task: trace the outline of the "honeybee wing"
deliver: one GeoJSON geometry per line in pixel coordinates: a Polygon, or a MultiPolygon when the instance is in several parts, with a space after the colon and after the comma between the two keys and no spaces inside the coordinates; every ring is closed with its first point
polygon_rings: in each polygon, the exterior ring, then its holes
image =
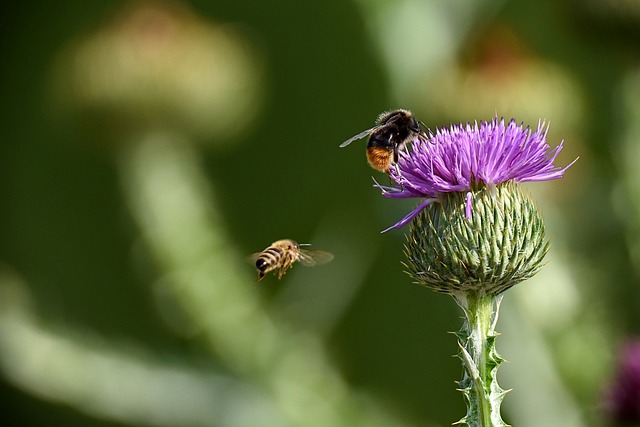
{"type": "Polygon", "coordinates": [[[375,126],[362,132],[352,137],[340,144],[339,148],[345,147],[354,141],[358,140],[370,135],[378,126],[375,126]]]}
{"type": "Polygon", "coordinates": [[[331,261],[334,257],[334,255],[328,252],[317,250],[311,250],[299,249],[299,253],[298,260],[302,265],[309,267],[325,264],[331,261]]]}

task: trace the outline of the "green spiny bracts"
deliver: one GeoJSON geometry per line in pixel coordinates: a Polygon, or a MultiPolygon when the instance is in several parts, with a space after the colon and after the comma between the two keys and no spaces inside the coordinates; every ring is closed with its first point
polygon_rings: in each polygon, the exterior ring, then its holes
{"type": "Polygon", "coordinates": [[[452,294],[459,292],[483,292],[496,295],[516,284],[532,276],[541,268],[543,259],[548,249],[548,243],[544,237],[544,223],[533,202],[517,183],[511,181],[492,188],[482,186],[467,193],[442,193],[438,202],[425,209],[412,221],[405,248],[408,272],[415,282],[440,292],[452,294]],[[467,194],[471,196],[472,212],[469,219],[464,206],[469,203],[467,194]]]}

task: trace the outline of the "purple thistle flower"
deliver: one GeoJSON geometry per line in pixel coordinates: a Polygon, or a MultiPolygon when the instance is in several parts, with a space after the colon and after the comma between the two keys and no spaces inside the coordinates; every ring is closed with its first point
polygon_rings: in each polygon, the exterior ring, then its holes
{"type": "Polygon", "coordinates": [[[611,417],[617,421],[634,425],[640,422],[640,340],[636,339],[627,343],[623,346],[619,360],[616,374],[606,394],[605,408],[611,417]]]}
{"type": "Polygon", "coordinates": [[[506,392],[497,384],[496,371],[502,360],[495,348],[496,333],[494,329],[503,292],[537,273],[549,248],[543,220],[533,201],[522,189],[521,182],[560,179],[569,166],[555,167],[554,162],[563,144],[551,149],[546,142],[548,127],[541,121],[535,131],[511,121],[496,118],[488,122],[452,126],[427,135],[417,135],[407,149],[400,149],[397,164],[388,171],[396,186],[386,187],[376,184],[387,198],[421,198],[419,205],[391,228],[399,228],[410,222],[404,248],[407,272],[415,283],[436,291],[452,295],[465,314],[466,323],[458,334],[461,359],[464,367],[464,374],[458,384],[467,404],[467,413],[457,424],[472,426],[506,426],[500,415],[500,405],[506,392]]]}
{"type": "Polygon", "coordinates": [[[390,198],[424,198],[422,202],[401,220],[384,231],[394,228],[400,228],[408,223],[424,209],[438,200],[440,194],[454,192],[468,192],[466,199],[466,216],[470,220],[472,212],[472,189],[484,186],[491,188],[499,184],[510,181],[521,182],[551,180],[561,178],[565,172],[575,161],[564,167],[558,167],[553,164],[562,147],[562,142],[552,150],[546,142],[548,127],[541,121],[535,133],[512,120],[506,125],[504,119],[495,118],[491,121],[464,125],[453,125],[448,129],[440,129],[426,138],[421,136],[415,139],[411,147],[400,152],[397,166],[391,169],[390,176],[399,187],[376,186],[382,190],[384,196],[390,198]]]}

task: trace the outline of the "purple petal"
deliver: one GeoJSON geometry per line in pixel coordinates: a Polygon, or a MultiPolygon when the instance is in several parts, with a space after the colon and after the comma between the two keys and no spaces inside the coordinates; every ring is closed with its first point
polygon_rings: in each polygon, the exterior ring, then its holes
{"type": "Polygon", "coordinates": [[[392,229],[398,229],[403,227],[417,216],[421,211],[429,206],[438,199],[435,198],[429,198],[424,200],[414,209],[408,214],[399,221],[393,225],[380,232],[384,233],[392,229]]]}

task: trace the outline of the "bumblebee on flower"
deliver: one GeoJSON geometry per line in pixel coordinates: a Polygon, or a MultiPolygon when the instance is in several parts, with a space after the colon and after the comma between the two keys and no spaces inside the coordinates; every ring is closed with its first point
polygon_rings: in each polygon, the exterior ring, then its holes
{"type": "Polygon", "coordinates": [[[390,169],[390,176],[397,186],[376,185],[387,198],[417,198],[421,200],[415,209],[385,231],[411,224],[405,249],[408,259],[408,272],[416,282],[438,291],[452,294],[462,291],[478,291],[498,294],[538,272],[548,248],[542,218],[531,199],[524,193],[519,183],[559,179],[573,163],[563,167],[554,166],[554,162],[562,147],[562,143],[552,150],[546,141],[548,127],[541,121],[535,131],[511,121],[496,118],[490,121],[464,125],[458,124],[414,139],[410,147],[400,152],[397,167],[390,169]]]}
{"type": "Polygon", "coordinates": [[[401,220],[388,229],[401,228],[445,193],[465,192],[466,202],[465,214],[470,220],[472,213],[472,190],[484,187],[491,189],[508,181],[520,182],[554,180],[562,177],[564,173],[574,162],[564,167],[556,167],[553,163],[556,157],[562,149],[562,143],[550,151],[546,139],[548,128],[543,122],[539,123],[537,130],[533,132],[528,128],[524,128],[513,119],[506,125],[504,119],[496,119],[486,122],[452,126],[448,129],[440,129],[426,138],[420,137],[414,140],[411,148],[400,152],[397,167],[390,170],[390,177],[400,188],[376,185],[383,190],[383,196],[390,198],[420,198],[424,199],[417,207],[401,220]]]}

